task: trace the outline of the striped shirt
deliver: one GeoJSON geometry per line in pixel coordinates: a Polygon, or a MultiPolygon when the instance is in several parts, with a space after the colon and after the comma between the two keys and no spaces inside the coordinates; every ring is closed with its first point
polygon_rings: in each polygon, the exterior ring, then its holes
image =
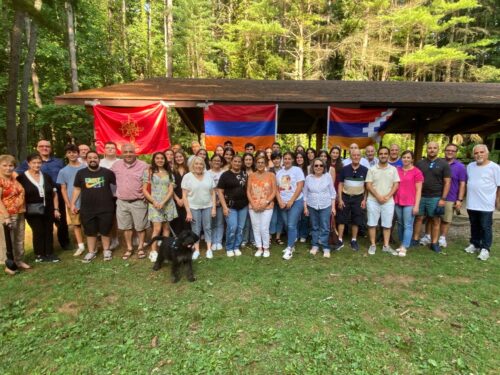
{"type": "Polygon", "coordinates": [[[359,195],[365,193],[365,180],[369,169],[362,165],[359,165],[357,169],[353,168],[352,163],[342,168],[339,178],[339,182],[343,183],[343,193],[350,195],[359,195]]]}

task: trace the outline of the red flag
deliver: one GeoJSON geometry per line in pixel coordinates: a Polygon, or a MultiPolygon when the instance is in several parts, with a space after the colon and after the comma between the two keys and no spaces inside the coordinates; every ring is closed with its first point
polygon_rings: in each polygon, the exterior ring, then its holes
{"type": "Polygon", "coordinates": [[[121,154],[121,146],[127,143],[131,143],[135,145],[137,154],[150,154],[159,151],[163,151],[170,147],[166,113],[168,109],[163,105],[160,103],[141,107],[134,107],[130,108],[118,107],[108,107],[99,105],[93,106],[96,147],[98,153],[104,153],[104,144],[110,140],[118,144],[118,153],[121,154]]]}

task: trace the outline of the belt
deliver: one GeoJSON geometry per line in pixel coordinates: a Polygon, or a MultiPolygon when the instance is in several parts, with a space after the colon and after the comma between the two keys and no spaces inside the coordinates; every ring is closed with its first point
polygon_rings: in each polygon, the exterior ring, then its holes
{"type": "Polygon", "coordinates": [[[344,192],[341,193],[344,195],[350,197],[356,197],[363,196],[364,194],[364,193],[353,195],[355,194],[348,194],[344,192]]]}
{"type": "Polygon", "coordinates": [[[120,200],[128,203],[132,203],[138,201],[142,201],[145,199],[141,199],[137,198],[139,199],[130,199],[132,200],[120,199],[120,200]]]}

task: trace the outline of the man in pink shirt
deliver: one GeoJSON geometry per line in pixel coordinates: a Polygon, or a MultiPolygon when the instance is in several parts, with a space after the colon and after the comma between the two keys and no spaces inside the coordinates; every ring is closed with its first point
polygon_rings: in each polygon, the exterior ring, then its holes
{"type": "Polygon", "coordinates": [[[135,147],[133,144],[126,144],[122,146],[122,154],[123,158],[114,163],[111,169],[116,174],[116,186],[117,206],[116,213],[118,229],[123,230],[127,248],[127,250],[121,259],[127,260],[133,253],[133,246],[132,241],[133,229],[137,232],[139,241],[137,258],[141,259],[146,257],[143,247],[145,236],[145,230],[148,226],[147,207],[142,190],[143,184],[142,178],[144,171],[148,168],[148,164],[136,158],[135,147]]]}

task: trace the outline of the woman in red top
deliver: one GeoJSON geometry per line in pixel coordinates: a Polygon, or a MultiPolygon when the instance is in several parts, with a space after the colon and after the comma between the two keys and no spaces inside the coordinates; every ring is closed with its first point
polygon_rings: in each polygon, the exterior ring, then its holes
{"type": "MultiPolygon", "coordinates": [[[[23,261],[24,253],[24,246],[25,224],[24,218],[25,206],[24,189],[16,179],[14,171],[16,164],[15,158],[10,155],[0,155],[0,216],[2,224],[6,225],[10,227],[11,239],[13,246],[13,251],[14,261],[19,269],[30,269],[31,267],[23,261]]],[[[5,272],[10,275],[15,275],[15,271],[5,268],[5,272]]]]}

